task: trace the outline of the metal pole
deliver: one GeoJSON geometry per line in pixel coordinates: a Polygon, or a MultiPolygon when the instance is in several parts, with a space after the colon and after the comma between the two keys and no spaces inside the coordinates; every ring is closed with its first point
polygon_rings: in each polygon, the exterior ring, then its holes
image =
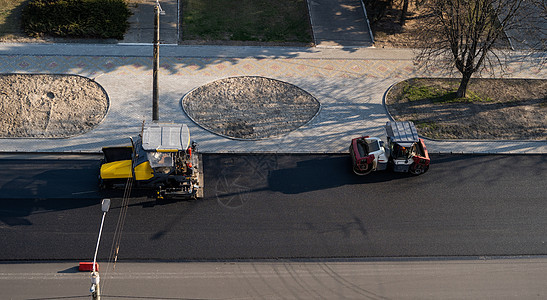
{"type": "Polygon", "coordinates": [[[100,278],[99,274],[96,270],[96,260],[98,252],[99,245],[105,218],[107,212],[103,212],[102,220],[101,222],[100,229],[96,246],[93,263],[92,268],[92,286],[91,291],[92,295],[92,299],[100,300],[100,278]]]}
{"type": "Polygon", "coordinates": [[[157,1],[154,7],[155,16],[154,21],[154,34],[153,57],[153,112],[152,121],[159,121],[158,102],[159,95],[158,88],[158,79],[159,57],[159,19],[160,11],[159,4],[157,1]]]}
{"type": "Polygon", "coordinates": [[[99,274],[96,269],[96,262],[99,246],[103,228],[105,217],[110,207],[110,199],[103,199],[101,206],[103,213],[98,237],[95,250],[92,268],[91,280],[92,284],[90,291],[91,293],[92,299],[96,300],[100,300],[100,278],[99,274]]]}
{"type": "Polygon", "coordinates": [[[93,272],[96,272],[96,259],[97,257],[100,240],[103,228],[105,216],[106,216],[106,212],[103,212],[102,220],[101,222],[100,229],[96,246],[95,255],[94,253],[93,268],[93,272]]]}

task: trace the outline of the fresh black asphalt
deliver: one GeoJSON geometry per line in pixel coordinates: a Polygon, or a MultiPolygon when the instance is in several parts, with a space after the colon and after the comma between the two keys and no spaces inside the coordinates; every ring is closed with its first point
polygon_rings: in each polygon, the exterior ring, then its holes
{"type": "MultiPolygon", "coordinates": [[[[349,157],[342,155],[250,155],[204,154],[205,198],[197,201],[166,201],[158,204],[144,192],[135,190],[129,203],[121,238],[119,259],[198,260],[276,258],[341,258],[439,256],[547,255],[547,208],[544,191],[547,181],[547,155],[433,155],[430,172],[417,177],[380,171],[361,178],[351,172],[349,157]]],[[[115,230],[119,220],[122,192],[99,192],[96,185],[100,157],[85,159],[0,159],[0,260],[79,260],[92,258],[101,218],[100,199],[112,197],[112,207],[107,215],[99,256],[103,260],[109,256],[115,230]]]]}

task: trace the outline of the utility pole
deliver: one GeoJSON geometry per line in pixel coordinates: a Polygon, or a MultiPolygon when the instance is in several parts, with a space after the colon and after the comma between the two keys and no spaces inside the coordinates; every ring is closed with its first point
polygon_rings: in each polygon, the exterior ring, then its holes
{"type": "Polygon", "coordinates": [[[158,113],[159,106],[158,101],[159,96],[158,85],[158,79],[159,57],[159,20],[160,12],[163,12],[159,4],[159,1],[156,1],[156,5],[154,7],[154,30],[153,53],[153,102],[152,106],[153,112],[152,120],[156,123],[159,119],[159,111],[158,113]]]}

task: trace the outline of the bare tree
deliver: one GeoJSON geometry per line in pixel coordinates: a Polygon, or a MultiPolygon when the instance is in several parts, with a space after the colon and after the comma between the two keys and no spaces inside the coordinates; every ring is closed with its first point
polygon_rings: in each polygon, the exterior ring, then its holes
{"type": "Polygon", "coordinates": [[[481,70],[486,66],[503,65],[498,52],[493,50],[504,46],[500,38],[505,36],[505,31],[515,27],[523,22],[527,16],[523,11],[530,8],[534,1],[530,0],[429,0],[426,6],[432,17],[423,24],[419,40],[422,44],[423,49],[418,57],[418,61],[437,64],[439,60],[447,62],[449,66],[454,67],[460,72],[462,76],[456,97],[465,97],[469,81],[474,73],[481,70]]]}

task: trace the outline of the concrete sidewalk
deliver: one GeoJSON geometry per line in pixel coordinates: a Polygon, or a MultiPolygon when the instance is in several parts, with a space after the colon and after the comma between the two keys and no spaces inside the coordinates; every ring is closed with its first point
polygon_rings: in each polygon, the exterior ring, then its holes
{"type": "MultiPolygon", "coordinates": [[[[130,26],[123,39],[120,43],[139,43],[152,44],[154,37],[154,9],[156,1],[154,0],[141,0],[140,3],[131,3],[130,8],[133,13],[129,19],[130,26]]],[[[159,25],[160,31],[160,43],[165,44],[177,44],[179,40],[179,28],[178,24],[180,23],[179,12],[179,1],[175,0],[161,0],[160,5],[163,13],[160,13],[160,21],[159,25]]]]}
{"type": "Polygon", "coordinates": [[[308,0],[308,5],[314,40],[317,47],[369,47],[373,46],[373,36],[366,15],[362,0],[308,0]]]}
{"type": "MultiPolygon", "coordinates": [[[[445,72],[427,73],[413,65],[413,51],[404,49],[346,48],[334,49],[304,48],[205,46],[163,46],[160,51],[160,121],[185,123],[189,125],[193,139],[199,143],[201,152],[238,153],[257,152],[324,153],[345,153],[351,138],[362,135],[384,136],[383,126],[389,118],[383,103],[384,95],[391,85],[408,78],[424,76],[448,76],[445,72]],[[194,88],[221,78],[243,75],[262,76],[289,82],[311,93],[321,104],[321,111],[311,122],[286,135],[259,141],[247,141],[233,140],[215,135],[195,124],[186,116],[181,107],[181,98],[194,88]]],[[[0,44],[0,73],[49,73],[76,74],[91,78],[103,86],[109,97],[110,107],[105,119],[94,129],[81,135],[64,139],[0,139],[0,150],[6,152],[99,152],[102,146],[129,144],[128,136],[137,134],[143,121],[151,121],[152,59],[152,47],[139,45],[18,44],[0,44]]],[[[547,142],[515,141],[427,141],[429,152],[478,153],[547,153],[547,142]]],[[[546,72],[530,61],[514,61],[509,63],[514,78],[545,78],[546,72]]]]}
{"type": "Polygon", "coordinates": [[[531,2],[523,2],[516,13],[516,18],[520,21],[517,23],[504,30],[512,48],[518,50],[537,50],[541,51],[547,48],[546,42],[547,32],[547,18],[544,1],[543,4],[531,2]]]}

